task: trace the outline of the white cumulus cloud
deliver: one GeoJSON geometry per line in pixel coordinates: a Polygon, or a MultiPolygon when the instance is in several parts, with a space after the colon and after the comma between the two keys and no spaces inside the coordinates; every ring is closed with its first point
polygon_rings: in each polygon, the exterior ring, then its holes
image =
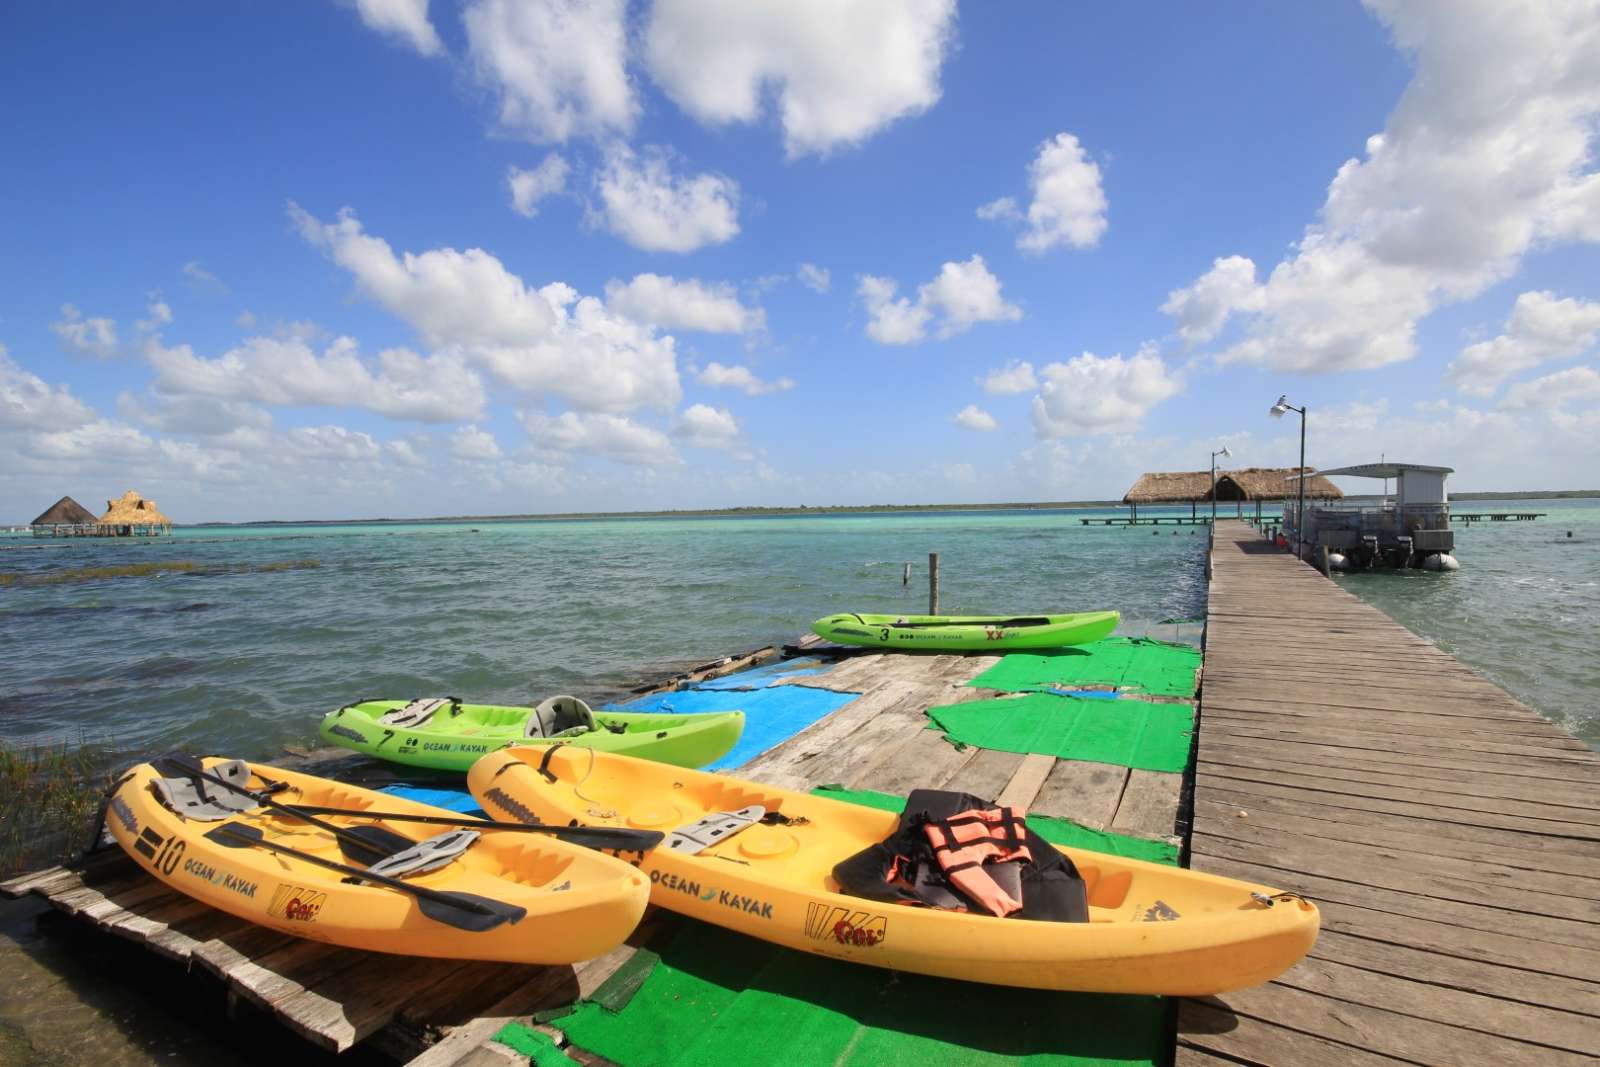
{"type": "Polygon", "coordinates": [[[510,166],[507,175],[507,184],[511,195],[513,211],[525,217],[534,217],[537,213],[537,206],[540,201],[564,191],[570,167],[566,160],[558,153],[550,153],[536,168],[526,169],[510,166]]]}
{"type": "Polygon", "coordinates": [[[1501,335],[1466,347],[1447,370],[1446,379],[1462,392],[1488,397],[1507,379],[1546,362],[1577,356],[1594,345],[1600,334],[1600,303],[1558,298],[1549,291],[1530,291],[1519,294],[1501,335]]]}
{"type": "Polygon", "coordinates": [[[471,58],[480,80],[500,95],[500,122],[507,131],[536,142],[562,142],[574,136],[595,136],[630,132],[639,109],[628,75],[624,0],[472,0],[462,13],[471,58]]]}
{"type": "MultiPolygon", "coordinates": [[[[1025,214],[1025,228],[1017,240],[1017,247],[1027,252],[1041,253],[1057,247],[1091,248],[1097,244],[1107,228],[1107,200],[1102,187],[1100,167],[1090,158],[1075,135],[1063,132],[1041,144],[1027,171],[1031,198],[1025,214]]],[[[1014,203],[1004,198],[979,208],[979,217],[1004,218],[1020,212],[1014,203]]]]}
{"type": "Polygon", "coordinates": [[[1248,258],[1236,255],[1214,259],[1213,268],[1188,287],[1172,291],[1160,310],[1174,318],[1180,335],[1189,344],[1203,343],[1212,339],[1220,332],[1228,315],[1237,310],[1253,310],[1262,307],[1263,291],[1256,283],[1255,264],[1248,258]]]}
{"type": "Polygon", "coordinates": [[[502,458],[503,453],[493,434],[474,425],[463,425],[453,434],[450,441],[450,452],[456,458],[471,461],[490,461],[502,458]]]}
{"type": "Polygon", "coordinates": [[[639,322],[669,329],[673,328],[713,333],[739,333],[759,331],[766,325],[763,309],[743,306],[733,287],[726,283],[706,283],[696,279],[681,280],[652,273],[642,273],[626,283],[614,279],[606,284],[606,302],[613,310],[639,322]]]}
{"type": "Polygon", "coordinates": [[[768,99],[775,100],[789,156],[821,152],[863,141],[897,119],[927,110],[940,98],[939,72],[954,35],[955,0],[808,0],[802,3],[766,3],[747,0],[656,0],[644,30],[644,58],[653,77],[664,92],[688,113],[707,125],[756,121],[768,99]]]}
{"type": "Polygon", "coordinates": [[[1569,404],[1600,400],[1600,371],[1588,366],[1578,366],[1514,385],[1509,389],[1500,407],[1506,410],[1526,410],[1530,409],[1557,410],[1569,404]]]}
{"type": "Polygon", "coordinates": [[[683,412],[674,425],[672,435],[691,447],[714,449],[727,449],[735,446],[739,440],[740,430],[736,420],[727,408],[718,409],[704,404],[693,404],[683,412]]]}
{"type": "Polygon", "coordinates": [[[916,301],[896,296],[898,285],[893,279],[868,275],[859,278],[858,292],[871,317],[867,327],[867,335],[882,344],[911,344],[925,339],[929,326],[937,322],[937,337],[944,338],[963,332],[979,322],[1016,321],[1021,318],[1021,309],[1003,300],[1000,281],[988,268],[979,254],[963,262],[946,262],[934,280],[919,287],[916,301]]]}
{"type": "Polygon", "coordinates": [[[1087,352],[1066,362],[1050,363],[1039,370],[1040,390],[1033,403],[1033,417],[1038,436],[1045,438],[1137,431],[1149,409],[1182,391],[1182,382],[1152,350],[1144,349],[1131,358],[1097,356],[1087,352]]]}
{"type": "Polygon", "coordinates": [[[635,247],[648,251],[690,252],[709,245],[726,243],[739,233],[738,212],[739,186],[734,180],[711,172],[688,177],[673,173],[667,152],[658,148],[648,148],[640,155],[623,146],[614,146],[607,152],[605,164],[595,179],[602,207],[600,218],[609,231],[635,247]]]}
{"type": "Polygon", "coordinates": [[[700,384],[715,388],[736,388],[751,396],[784,391],[793,388],[795,382],[786,376],[770,381],[762,380],[747,367],[739,365],[727,366],[713,360],[697,373],[697,380],[700,384]]]}
{"type": "Polygon", "coordinates": [[[1366,0],[1401,49],[1415,56],[1416,73],[1380,133],[1368,139],[1364,156],[1347,160],[1333,177],[1319,217],[1306,227],[1292,254],[1225,312],[1245,313],[1245,336],[1222,351],[1220,361],[1307,372],[1369,369],[1414,357],[1416,322],[1440,305],[1469,299],[1515,273],[1530,248],[1567,241],[1600,241],[1600,175],[1592,170],[1600,100],[1600,19],[1592,2],[1510,3],[1499,0],[1463,0],[1448,4],[1366,0]]]}
{"type": "Polygon", "coordinates": [[[1012,361],[1004,366],[991,371],[979,381],[986,392],[996,395],[1010,395],[1028,392],[1037,388],[1038,384],[1032,363],[1024,361],[1012,361]]]}
{"type": "Polygon", "coordinates": [[[442,52],[442,45],[428,17],[429,0],[354,0],[360,19],[370,28],[408,44],[423,56],[432,56],[442,52]]]}
{"type": "Polygon", "coordinates": [[[829,270],[808,262],[804,262],[799,265],[797,272],[800,282],[808,288],[820,294],[828,292],[831,286],[831,274],[829,270]]]}
{"type": "Polygon", "coordinates": [[[951,419],[955,424],[965,429],[982,432],[989,432],[997,429],[998,423],[992,415],[970,403],[951,419]]]}
{"type": "Polygon", "coordinates": [[[187,344],[169,348],[152,339],[146,343],[143,354],[156,373],[154,387],[169,395],[195,395],[272,405],[304,405],[360,408],[395,418],[440,422],[479,417],[486,400],[480,378],[457,357],[445,354],[427,358],[402,347],[384,350],[373,360],[362,359],[355,339],[340,336],[319,355],[303,339],[255,337],[213,359],[197,356],[187,344]]]}
{"type": "Polygon", "coordinates": [[[92,422],[95,417],[93,410],[72,395],[68,387],[51,385],[22,367],[10,358],[4,345],[0,345],[0,430],[44,430],[74,428],[92,422]]]}
{"type": "Polygon", "coordinates": [[[362,291],[414,327],[431,348],[454,350],[504,383],[525,392],[561,396],[584,410],[622,412],[643,406],[671,410],[682,396],[673,338],[611,311],[598,298],[582,296],[561,281],[533,290],[486,250],[443,248],[397,256],[387,241],[364,232],[358,219],[346,209],[331,223],[323,223],[293,204],[289,211],[305,237],[353,275],[362,291]]]}
{"type": "Polygon", "coordinates": [[[622,463],[643,466],[668,466],[682,462],[666,434],[657,429],[637,423],[625,417],[605,413],[585,414],[568,411],[554,417],[526,412],[521,418],[536,447],[559,452],[572,452],[598,456],[622,463]]]}
{"type": "Polygon", "coordinates": [[[61,320],[51,324],[51,330],[59,337],[64,348],[70,351],[102,358],[109,358],[116,353],[118,344],[115,324],[113,320],[103,317],[86,317],[71,303],[61,306],[61,320]]]}

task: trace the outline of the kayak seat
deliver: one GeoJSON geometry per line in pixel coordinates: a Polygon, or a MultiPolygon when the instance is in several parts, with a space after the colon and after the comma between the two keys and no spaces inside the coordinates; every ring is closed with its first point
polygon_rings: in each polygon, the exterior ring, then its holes
{"type": "Polygon", "coordinates": [[[393,877],[427,873],[444,867],[466,851],[480,836],[477,831],[464,829],[448,831],[422,841],[409,848],[391,855],[367,868],[370,873],[393,877]]]}
{"type": "Polygon", "coordinates": [[[583,701],[571,695],[559,695],[548,698],[540,703],[528,719],[525,736],[532,738],[552,738],[583,733],[596,729],[596,721],[591,708],[583,701]]]}
{"type": "Polygon", "coordinates": [[[712,813],[693,823],[683,826],[668,834],[662,847],[670,851],[695,855],[760,822],[766,812],[766,808],[760,805],[751,805],[736,811],[712,813]]]}
{"type": "MultiPolygon", "coordinates": [[[[173,812],[185,818],[208,822],[224,820],[259,807],[258,802],[247,796],[197,778],[157,778],[153,784],[158,799],[173,812]]],[[[209,768],[207,773],[241,787],[246,786],[251,775],[248,765],[243,760],[233,760],[209,768]]]]}
{"type": "Polygon", "coordinates": [[[422,725],[432,718],[441,708],[459,702],[454,698],[415,698],[402,707],[385,713],[379,720],[382,725],[406,728],[412,728],[422,725]]]}

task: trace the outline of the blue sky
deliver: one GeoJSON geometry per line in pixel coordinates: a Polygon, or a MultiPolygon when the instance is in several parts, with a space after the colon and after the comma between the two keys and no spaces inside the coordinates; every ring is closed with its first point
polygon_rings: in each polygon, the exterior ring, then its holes
{"type": "Polygon", "coordinates": [[[939,0],[811,3],[308,0],[274,5],[160,5],[150,10],[13,5],[0,14],[0,81],[7,165],[0,169],[0,521],[24,521],[66,492],[92,505],[133,485],[182,521],[795,504],[1081,499],[1118,497],[1141,470],[1200,469],[1223,443],[1239,465],[1293,463],[1296,427],[1265,418],[1279,392],[1311,407],[1310,463],[1329,466],[1388,457],[1456,466],[1455,488],[1593,488],[1600,417],[1600,184],[1594,158],[1600,89],[1600,3],[1186,4],[1154,13],[1116,5],[961,5],[939,0]]]}

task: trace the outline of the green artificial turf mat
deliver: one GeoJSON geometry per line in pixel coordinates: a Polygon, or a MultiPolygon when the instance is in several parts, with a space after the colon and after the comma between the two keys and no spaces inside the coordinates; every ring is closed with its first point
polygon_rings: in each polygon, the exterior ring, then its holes
{"type": "Polygon", "coordinates": [[[1040,653],[1016,653],[1005,655],[994,667],[972,679],[968,686],[1011,692],[1042,691],[1057,687],[1103,685],[1151,695],[1192,697],[1196,694],[1195,671],[1203,661],[1200,651],[1192,646],[1139,638],[1114,637],[1082,645],[1040,653]]]}
{"type": "Polygon", "coordinates": [[[1019,753],[1049,754],[1058,758],[1106,763],[1151,771],[1182,772],[1187,765],[1195,710],[1188,704],[1151,702],[1127,698],[1113,700],[1085,699],[1049,693],[1029,693],[1019,697],[975,701],[929,708],[926,714],[955,743],[1019,753]]]}
{"type": "MultiPolygon", "coordinates": [[[[1064,818],[1030,814],[1026,819],[1028,827],[1041,837],[1055,845],[1107,853],[1128,858],[1177,866],[1179,850],[1173,844],[1091,829],[1064,818]]],[[[879,792],[846,790],[837,785],[825,785],[812,790],[814,794],[898,813],[904,809],[905,798],[879,792]]]]}
{"type": "Polygon", "coordinates": [[[566,1067],[577,1064],[563,1052],[549,1035],[517,1022],[510,1022],[493,1036],[492,1040],[513,1049],[527,1058],[534,1067],[566,1067]]]}
{"type": "MultiPolygon", "coordinates": [[[[780,1063],[788,1067],[940,1067],[957,1064],[976,1067],[1156,1064],[1170,1058],[1168,1003],[1156,997],[1061,993],[982,985],[883,970],[793,951],[693,920],[673,916],[676,927],[665,941],[653,970],[619,1011],[588,1000],[557,1021],[573,1045],[627,1067],[742,1067],[780,1063]]],[[[1091,831],[1063,819],[1030,817],[1029,826],[1052,842],[1176,864],[1175,851],[1158,843],[1091,831]]],[[[904,809],[903,797],[822,786],[818,794],[894,812],[904,809]]]]}

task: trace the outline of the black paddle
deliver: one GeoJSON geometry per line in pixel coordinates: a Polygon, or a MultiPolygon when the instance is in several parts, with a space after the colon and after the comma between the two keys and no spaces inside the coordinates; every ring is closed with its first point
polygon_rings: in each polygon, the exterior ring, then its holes
{"type": "Polygon", "coordinates": [[[294,858],[335,871],[362,882],[369,882],[407,893],[417,898],[419,908],[427,917],[469,932],[484,932],[508,922],[515,923],[526,915],[525,908],[470,894],[433,890],[359,868],[325,859],[317,855],[266,841],[259,828],[246,824],[230,822],[222,824],[205,833],[206,838],[226,847],[257,847],[294,858]]]}
{"type": "Polygon", "coordinates": [[[377,820],[409,822],[497,831],[544,833],[593,849],[610,849],[620,851],[648,851],[660,843],[664,836],[663,832],[625,828],[570,826],[514,823],[468,818],[407,814],[301,805],[291,805],[295,811],[319,815],[342,815],[377,820]]]}
{"type": "Polygon", "coordinates": [[[944,621],[938,622],[899,622],[886,624],[892,629],[923,628],[934,628],[952,626],[980,626],[998,628],[1043,626],[1049,624],[1050,620],[1044,617],[1019,617],[1015,618],[978,618],[962,620],[957,622],[944,621]]]}
{"type": "Polygon", "coordinates": [[[184,753],[169,753],[150,762],[162,774],[174,773],[208,782],[247,797],[263,807],[301,820],[331,834],[339,842],[380,860],[412,846],[417,842],[378,827],[344,828],[298,811],[296,807],[279,803],[262,794],[208,773],[197,759],[184,753]],[[367,832],[377,830],[378,834],[367,832]]]}

